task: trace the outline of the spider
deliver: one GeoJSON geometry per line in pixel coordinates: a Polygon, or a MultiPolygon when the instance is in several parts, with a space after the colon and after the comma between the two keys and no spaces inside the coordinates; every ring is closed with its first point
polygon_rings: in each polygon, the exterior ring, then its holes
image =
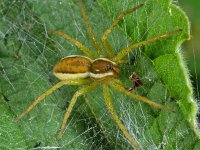
{"type": "Polygon", "coordinates": [[[79,96],[83,95],[92,91],[96,89],[97,86],[101,86],[103,88],[103,92],[106,106],[116,124],[119,128],[123,134],[126,139],[137,149],[143,149],[134,139],[128,132],[113,107],[109,89],[111,87],[120,92],[132,98],[149,104],[160,109],[170,112],[174,110],[165,107],[162,105],[154,102],[146,98],[136,94],[132,93],[125,88],[123,86],[122,82],[119,80],[117,78],[120,72],[120,66],[123,62],[124,57],[130,52],[134,49],[155,41],[166,38],[175,34],[183,30],[180,29],[176,30],[172,32],[168,32],[162,35],[152,38],[146,40],[129,46],[121,50],[116,54],[111,47],[107,41],[108,36],[118,23],[122,20],[124,16],[133,12],[144,5],[144,3],[137,6],[133,8],[127,10],[119,14],[108,29],[104,32],[101,38],[102,44],[106,51],[107,55],[108,56],[104,56],[102,50],[99,45],[97,41],[82,3],[82,0],[80,0],[80,8],[85,25],[89,34],[89,37],[96,51],[98,56],[95,56],[91,50],[81,43],[65,33],[61,31],[50,31],[50,34],[60,36],[65,39],[69,41],[76,46],[87,56],[74,55],[68,56],[62,59],[55,65],[53,69],[53,73],[60,81],[38,97],[30,106],[19,115],[17,116],[16,120],[18,120],[28,113],[40,102],[47,96],[59,88],[64,85],[82,85],[82,88],[75,92],[66,111],[60,128],[56,136],[58,140],[61,138],[70,115],[73,108],[79,96]]]}

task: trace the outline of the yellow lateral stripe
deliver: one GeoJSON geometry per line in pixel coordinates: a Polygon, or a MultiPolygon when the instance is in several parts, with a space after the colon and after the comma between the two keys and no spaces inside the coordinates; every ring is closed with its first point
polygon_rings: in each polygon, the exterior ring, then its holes
{"type": "Polygon", "coordinates": [[[102,55],[102,52],[98,43],[95,36],[92,28],[89,21],[84,8],[82,2],[82,0],[80,0],[80,6],[83,18],[86,25],[86,27],[89,33],[89,36],[92,42],[94,47],[97,52],[98,56],[102,55]]]}
{"type": "Polygon", "coordinates": [[[66,114],[65,112],[64,118],[59,131],[58,132],[56,138],[59,139],[61,138],[63,133],[68,119],[70,115],[74,105],[75,105],[76,102],[78,97],[82,95],[92,91],[95,90],[95,89],[97,85],[97,83],[92,83],[94,84],[91,84],[82,88],[76,92],[73,96],[67,109],[66,110],[66,114]]]}
{"type": "Polygon", "coordinates": [[[90,77],[90,72],[85,72],[87,73],[77,73],[73,74],[71,73],[72,74],[68,73],[54,73],[54,74],[58,79],[63,80],[78,79],[82,79],[90,77]]]}
{"type": "Polygon", "coordinates": [[[119,118],[113,107],[111,99],[109,90],[107,85],[103,84],[103,90],[105,102],[109,112],[110,112],[114,120],[117,124],[124,135],[138,150],[142,150],[142,149],[138,143],[132,138],[122,123],[119,118]]]}
{"type": "Polygon", "coordinates": [[[172,112],[173,110],[162,105],[152,101],[146,98],[139,95],[134,94],[128,91],[127,89],[123,88],[121,84],[119,84],[120,81],[116,79],[113,79],[114,82],[110,82],[112,87],[118,91],[128,96],[129,96],[134,99],[137,100],[141,101],[145,103],[149,103],[148,104],[163,110],[165,110],[169,112],[172,112]]]}
{"type": "Polygon", "coordinates": [[[89,49],[81,43],[78,41],[74,39],[65,33],[61,31],[48,31],[52,34],[57,35],[62,37],[69,41],[76,46],[81,50],[92,59],[95,59],[96,58],[94,54],[92,53],[90,49],[89,49]]]}

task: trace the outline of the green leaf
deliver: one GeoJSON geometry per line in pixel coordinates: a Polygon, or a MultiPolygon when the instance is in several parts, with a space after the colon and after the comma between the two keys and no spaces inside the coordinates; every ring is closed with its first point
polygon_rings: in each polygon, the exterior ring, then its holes
{"type": "MultiPolygon", "coordinates": [[[[144,96],[154,101],[174,110],[174,113],[163,111],[128,97],[110,88],[114,107],[131,136],[140,144],[143,149],[199,149],[200,145],[196,120],[195,119],[197,107],[192,96],[192,90],[188,75],[180,53],[179,45],[185,40],[189,38],[189,25],[188,20],[183,12],[168,0],[146,0],[144,6],[131,14],[127,15],[113,31],[108,38],[108,42],[116,52],[131,44],[175,30],[180,29],[184,31],[165,39],[149,44],[135,50],[126,57],[128,64],[122,65],[119,78],[127,88],[133,85],[128,77],[134,72],[136,72],[143,85],[130,92],[144,96]]],[[[51,71],[55,63],[60,59],[69,55],[84,55],[80,50],[69,42],[59,37],[47,36],[47,30],[62,30],[94,51],[94,49],[88,35],[80,10],[78,1],[69,0],[69,1],[21,1],[20,0],[11,2],[3,0],[0,4],[2,6],[0,28],[2,40],[0,43],[0,83],[3,95],[8,99],[9,106],[15,115],[19,114],[30,105],[32,101],[45,91],[58,82],[53,76],[51,71]]],[[[72,96],[78,88],[73,86],[64,86],[47,97],[28,114],[18,122],[14,122],[15,126],[20,125],[20,133],[17,135],[23,135],[28,149],[34,149],[47,148],[55,149],[59,147],[66,150],[103,149],[114,149],[118,150],[125,149],[132,149],[132,145],[125,138],[113,120],[106,108],[103,97],[102,89],[99,85],[98,89],[84,96],[80,97],[73,111],[66,127],[65,133],[60,141],[56,141],[55,134],[59,129],[67,106],[72,96]]],[[[115,1],[116,0],[104,1],[100,0],[96,2],[90,0],[84,3],[89,20],[96,36],[99,42],[104,31],[108,28],[119,13],[144,2],[143,0],[115,1]]]]}
{"type": "Polygon", "coordinates": [[[0,94],[0,129],[0,149],[10,149],[10,150],[18,148],[19,149],[26,149],[26,145],[24,137],[22,133],[21,132],[20,128],[13,119],[13,115],[14,116],[5,100],[4,99],[3,95],[0,94]]]}

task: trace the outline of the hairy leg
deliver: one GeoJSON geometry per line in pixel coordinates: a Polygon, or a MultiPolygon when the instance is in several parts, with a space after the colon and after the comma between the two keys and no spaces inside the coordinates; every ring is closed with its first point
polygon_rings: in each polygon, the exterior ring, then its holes
{"type": "Polygon", "coordinates": [[[114,61],[118,63],[119,62],[130,52],[134,49],[140,47],[149,43],[155,42],[155,41],[166,38],[175,34],[177,34],[177,33],[182,31],[183,30],[180,29],[176,30],[172,32],[168,32],[162,35],[149,39],[146,40],[132,45],[128,47],[121,50],[114,59],[114,61]]]}
{"type": "Polygon", "coordinates": [[[74,105],[75,105],[76,102],[78,97],[82,95],[92,91],[96,88],[97,84],[98,83],[94,83],[92,84],[91,84],[82,88],[76,92],[73,96],[67,109],[66,110],[66,114],[65,112],[64,118],[59,131],[58,132],[56,138],[59,140],[62,136],[63,133],[68,119],[70,115],[74,105]]]}
{"type": "Polygon", "coordinates": [[[136,100],[143,101],[141,102],[147,103],[152,106],[156,107],[160,109],[165,110],[169,112],[172,112],[173,110],[162,105],[152,101],[146,98],[139,95],[134,94],[129,91],[123,87],[119,80],[115,79],[113,79],[112,83],[111,81],[111,86],[118,91],[136,100]]]}
{"type": "Polygon", "coordinates": [[[40,102],[47,96],[51,94],[52,92],[61,87],[64,85],[81,85],[90,83],[91,81],[87,79],[81,79],[79,80],[67,80],[61,81],[56,84],[53,86],[48,90],[42,94],[35,100],[33,102],[26,110],[19,115],[17,116],[16,120],[18,120],[22,118],[22,117],[28,113],[40,102]]]}
{"type": "Polygon", "coordinates": [[[105,102],[108,110],[111,114],[114,120],[122,132],[125,137],[139,150],[143,150],[142,149],[138,143],[133,139],[126,129],[118,116],[113,107],[111,99],[109,90],[108,86],[104,84],[103,86],[103,90],[105,102]]]}
{"type": "Polygon", "coordinates": [[[94,47],[97,52],[98,56],[101,56],[102,54],[102,52],[98,43],[95,36],[92,28],[89,21],[84,8],[82,2],[82,0],[80,0],[80,6],[83,18],[86,25],[86,27],[89,33],[89,36],[92,42],[94,47]]]}
{"type": "Polygon", "coordinates": [[[92,59],[95,59],[95,56],[90,49],[89,49],[84,45],[78,41],[71,37],[65,33],[61,31],[53,31],[49,30],[48,32],[51,34],[61,36],[62,37],[76,46],[82,51],[89,57],[92,59]]]}
{"type": "Polygon", "coordinates": [[[112,49],[108,43],[107,42],[107,38],[108,36],[117,24],[122,20],[125,15],[126,17],[126,15],[131,13],[144,5],[145,4],[141,4],[133,8],[127,10],[119,14],[115,20],[114,20],[112,24],[104,33],[101,39],[103,45],[107,51],[108,55],[109,53],[109,58],[113,58],[113,55],[114,53],[112,49]]]}

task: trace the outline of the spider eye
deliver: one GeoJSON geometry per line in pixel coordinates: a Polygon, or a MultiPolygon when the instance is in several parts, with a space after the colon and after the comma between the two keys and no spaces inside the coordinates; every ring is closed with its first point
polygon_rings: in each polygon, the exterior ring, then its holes
{"type": "Polygon", "coordinates": [[[113,69],[113,65],[112,64],[108,64],[105,69],[107,71],[112,70],[113,69]]]}

